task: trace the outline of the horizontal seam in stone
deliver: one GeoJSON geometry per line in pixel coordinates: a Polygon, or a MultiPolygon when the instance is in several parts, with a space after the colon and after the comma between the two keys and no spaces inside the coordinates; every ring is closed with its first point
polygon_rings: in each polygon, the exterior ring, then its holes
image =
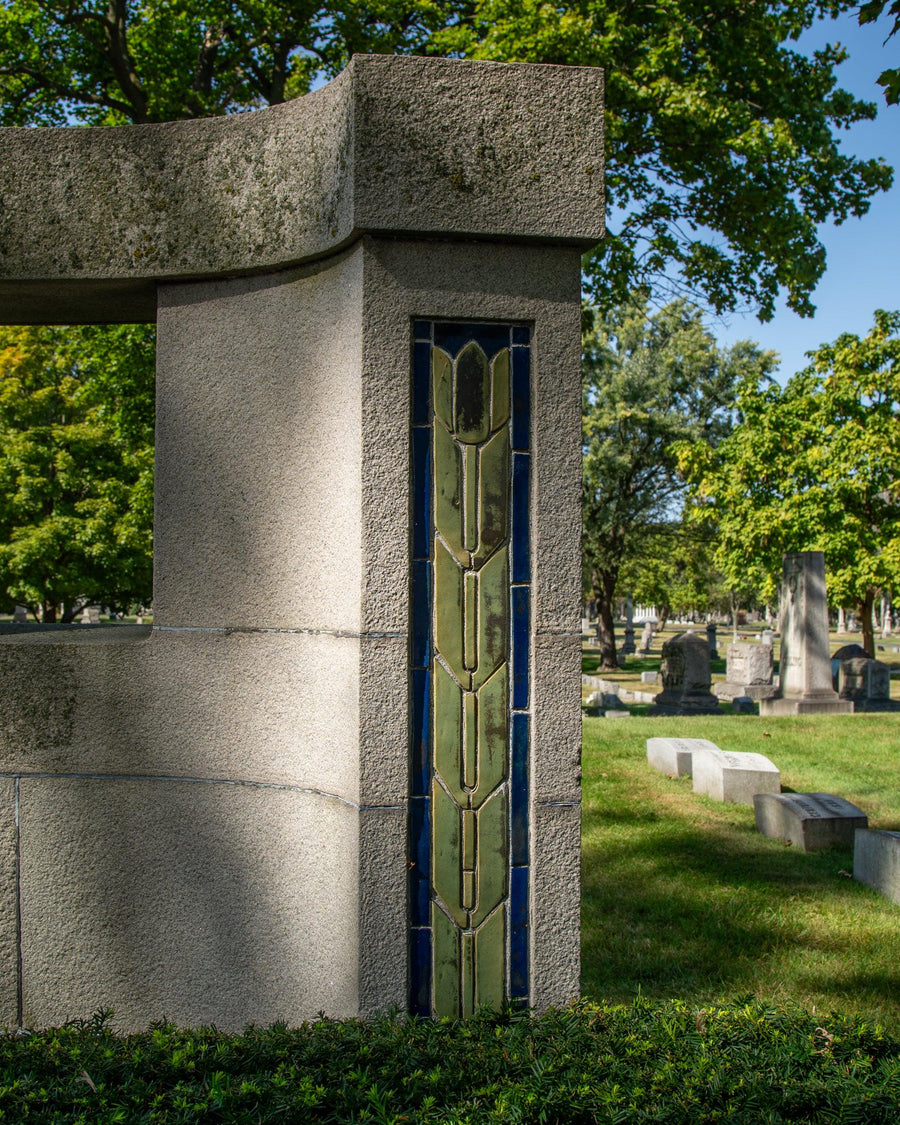
{"type": "Polygon", "coordinates": [[[406,811],[405,805],[359,805],[337,794],[313,788],[238,779],[224,779],[171,775],[131,775],[95,773],[22,772],[0,771],[0,778],[12,778],[16,780],[31,779],[89,780],[173,782],[235,786],[269,789],[300,793],[334,799],[357,811],[406,811]]]}
{"type": "Polygon", "coordinates": [[[215,627],[193,626],[154,626],[152,628],[154,632],[197,633],[204,633],[225,635],[234,634],[265,634],[318,635],[348,638],[390,639],[407,637],[407,632],[388,632],[337,630],[302,628],[257,627],[247,626],[223,626],[215,627]]]}
{"type": "Polygon", "coordinates": [[[537,808],[558,808],[581,807],[581,800],[572,800],[570,801],[536,801],[535,804],[537,808]]]}

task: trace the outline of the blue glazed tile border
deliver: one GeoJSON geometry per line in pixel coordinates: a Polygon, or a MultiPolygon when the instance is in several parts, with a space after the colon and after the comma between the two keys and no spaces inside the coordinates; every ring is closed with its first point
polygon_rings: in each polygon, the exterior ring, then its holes
{"type": "Polygon", "coordinates": [[[511,484],[510,573],[511,583],[509,823],[510,857],[508,971],[508,997],[511,1003],[527,1006],[529,997],[529,879],[530,627],[530,593],[531,567],[530,532],[531,328],[519,325],[417,320],[412,324],[411,469],[412,475],[410,673],[411,702],[409,835],[410,1013],[431,1016],[432,971],[430,786],[432,777],[432,702],[431,698],[433,586],[432,577],[431,350],[437,345],[453,357],[470,341],[476,340],[489,359],[506,346],[511,348],[511,484]]]}

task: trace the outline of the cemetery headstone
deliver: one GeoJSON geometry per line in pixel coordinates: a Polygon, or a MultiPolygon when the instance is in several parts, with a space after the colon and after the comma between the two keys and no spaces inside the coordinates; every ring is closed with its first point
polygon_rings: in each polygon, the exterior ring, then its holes
{"type": "Polygon", "coordinates": [[[775,697],[760,700],[760,715],[814,713],[848,713],[852,705],[838,697],[832,685],[824,561],[824,553],[812,551],[784,555],[782,589],[782,614],[779,689],[775,697]]]}
{"type": "Polygon", "coordinates": [[[878,891],[893,902],[900,904],[900,832],[869,829],[859,829],[855,832],[854,845],[853,878],[878,891]]]}
{"type": "Polygon", "coordinates": [[[731,700],[732,710],[732,714],[750,714],[755,715],[759,713],[758,702],[751,697],[747,695],[736,696],[731,700]]]}
{"type": "Polygon", "coordinates": [[[710,622],[706,628],[708,648],[711,660],[718,659],[717,642],[717,628],[715,624],[710,622]]]}
{"type": "Polygon", "coordinates": [[[854,832],[868,827],[868,819],[864,812],[844,798],[825,793],[765,793],[755,795],[754,802],[756,828],[762,834],[770,838],[786,840],[804,852],[820,851],[835,846],[853,848],[854,832]]]}
{"type": "Polygon", "coordinates": [[[695,751],[710,749],[714,750],[719,749],[711,741],[703,739],[656,737],[648,739],[646,743],[647,759],[649,765],[660,772],[673,777],[692,776],[692,757],[695,751]]]}
{"type": "Polygon", "coordinates": [[[649,621],[644,623],[641,637],[638,652],[645,655],[650,653],[652,646],[654,633],[652,624],[649,621]]]}
{"type": "Polygon", "coordinates": [[[761,631],[760,638],[760,642],[765,645],[774,646],[774,630],[771,628],[766,628],[761,631]]]}
{"type": "Polygon", "coordinates": [[[773,684],[773,650],[771,645],[748,641],[731,643],[727,649],[726,682],[714,685],[713,690],[717,697],[724,699],[731,699],[742,696],[757,700],[774,696],[777,690],[773,684]]]}
{"type": "Polygon", "coordinates": [[[727,752],[715,747],[699,750],[693,754],[693,792],[724,802],[753,805],[755,796],[760,793],[780,793],[780,771],[768,758],[760,754],[739,752],[727,752]]]}
{"type": "Polygon", "coordinates": [[[80,620],[82,624],[100,624],[100,607],[96,605],[85,606],[80,620]]]}
{"type": "Polygon", "coordinates": [[[0,853],[0,1027],[53,1025],[109,1006],[121,1031],[158,1019],[231,1028],[328,1016],[370,1016],[395,1007],[426,1016],[464,1017],[483,1005],[546,1008],[579,995],[580,717],[580,260],[604,233],[602,71],[594,69],[358,54],[334,81],[308,96],[250,114],[118,128],[0,128],[0,318],[7,323],[157,323],[154,626],[14,631],[0,638],[0,803],[8,826],[0,853]]]}
{"type": "Polygon", "coordinates": [[[626,609],[625,631],[625,640],[621,650],[623,654],[630,654],[635,652],[636,648],[635,644],[634,621],[634,609],[632,596],[630,594],[626,596],[625,611],[626,609]]]}
{"type": "Polygon", "coordinates": [[[641,672],[641,683],[655,684],[658,682],[659,676],[658,672],[651,671],[641,672]]]}
{"type": "Polygon", "coordinates": [[[710,690],[711,677],[709,651],[706,640],[692,632],[684,632],[665,642],[663,646],[660,675],[664,691],[656,695],[651,713],[660,714],[709,714],[719,712],[718,700],[710,690]]]}
{"type": "Polygon", "coordinates": [[[843,635],[847,633],[847,628],[844,608],[841,606],[838,610],[838,616],[836,629],[837,635],[843,635]]]}
{"type": "Polygon", "coordinates": [[[839,668],[839,696],[852,702],[854,711],[879,711],[900,710],[900,702],[895,703],[890,700],[890,666],[882,662],[864,657],[854,657],[841,662],[839,668]]]}
{"type": "Polygon", "coordinates": [[[17,604],[14,608],[13,621],[16,623],[23,624],[28,622],[28,612],[27,607],[17,604]]]}
{"type": "Polygon", "coordinates": [[[831,656],[832,685],[835,691],[839,690],[840,669],[843,662],[854,658],[869,659],[873,655],[856,642],[839,647],[831,656]]]}

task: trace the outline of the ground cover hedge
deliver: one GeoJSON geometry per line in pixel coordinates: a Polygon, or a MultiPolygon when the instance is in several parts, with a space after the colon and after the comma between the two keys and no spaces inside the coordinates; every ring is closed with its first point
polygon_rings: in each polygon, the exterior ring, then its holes
{"type": "Polygon", "coordinates": [[[695,1008],[679,1001],[655,1003],[640,1000],[628,1006],[584,1004],[535,1017],[513,1012],[456,1023],[383,1018],[373,1022],[320,1020],[294,1029],[278,1026],[231,1035],[211,1029],[187,1031],[161,1025],[139,1034],[117,1037],[102,1018],[53,1030],[0,1037],[0,1121],[20,1123],[165,1123],[374,1122],[384,1123],[453,1122],[691,1123],[866,1122],[895,1124],[900,1116],[900,1042],[873,1027],[845,1017],[814,1018],[794,1008],[770,1008],[751,1001],[695,1008]]]}

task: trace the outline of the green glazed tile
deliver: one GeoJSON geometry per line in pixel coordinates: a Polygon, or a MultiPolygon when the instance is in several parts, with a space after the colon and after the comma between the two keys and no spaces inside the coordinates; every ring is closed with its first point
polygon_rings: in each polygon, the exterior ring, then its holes
{"type": "Polygon", "coordinates": [[[478,664],[472,679],[472,689],[478,689],[508,657],[509,618],[508,547],[503,547],[488,560],[478,573],[478,664]]]}
{"type": "Polygon", "coordinates": [[[476,892],[475,875],[475,871],[463,871],[462,878],[463,882],[462,897],[462,905],[467,911],[472,909],[475,904],[475,896],[476,892]]]}
{"type": "Polygon", "coordinates": [[[435,526],[458,559],[465,565],[469,565],[469,553],[463,544],[463,459],[461,447],[450,435],[439,421],[435,421],[433,439],[434,465],[434,514],[435,526]]]}
{"type": "Polygon", "coordinates": [[[432,809],[433,821],[432,844],[432,879],[434,892],[441,900],[450,915],[461,928],[467,925],[467,914],[461,903],[462,885],[462,868],[461,809],[436,780],[432,784],[432,809]]]}
{"type": "Polygon", "coordinates": [[[463,697],[464,729],[464,751],[463,758],[464,768],[462,783],[469,790],[474,789],[477,783],[479,763],[479,723],[477,698],[474,693],[466,692],[463,697]]]}
{"type": "Polygon", "coordinates": [[[490,373],[486,355],[478,344],[474,341],[464,347],[457,358],[455,366],[454,405],[454,434],[460,441],[474,443],[484,441],[490,433],[490,373]]]}
{"type": "Polygon", "coordinates": [[[465,501],[464,512],[464,546],[469,552],[476,548],[478,540],[478,511],[477,507],[478,491],[478,451],[476,447],[471,445],[464,445],[464,461],[465,465],[464,474],[465,501]]]}
{"type": "Polygon", "coordinates": [[[462,809],[462,866],[464,871],[474,871],[476,866],[476,813],[470,809],[462,809]]]}
{"type": "Polygon", "coordinates": [[[431,914],[433,941],[433,1009],[436,1017],[458,1018],[460,1013],[460,988],[462,973],[460,950],[460,931],[436,904],[432,903],[431,914]]]}
{"type": "Polygon", "coordinates": [[[432,348],[432,379],[434,412],[441,420],[449,431],[453,431],[452,388],[452,361],[449,355],[438,348],[432,348]]]}
{"type": "Polygon", "coordinates": [[[510,411],[510,354],[509,349],[504,349],[495,356],[492,362],[492,394],[491,425],[492,431],[496,431],[508,420],[510,411]]]}
{"type": "Polygon", "coordinates": [[[480,689],[477,694],[478,704],[478,765],[477,784],[471,795],[471,805],[477,808],[505,778],[508,771],[508,664],[504,663],[480,689]]]}
{"type": "Polygon", "coordinates": [[[461,783],[461,758],[463,734],[462,720],[463,694],[459,686],[439,662],[435,661],[433,669],[433,729],[434,743],[433,756],[434,768],[460,806],[468,804],[468,797],[461,783]]]}
{"type": "Polygon", "coordinates": [[[484,803],[477,813],[477,837],[478,843],[476,865],[477,876],[476,905],[470,916],[470,925],[476,927],[503,901],[507,893],[508,862],[507,823],[507,798],[505,789],[499,789],[484,803]]]}
{"type": "Polygon", "coordinates": [[[464,586],[464,608],[463,612],[464,638],[465,648],[463,662],[467,671],[474,671],[478,661],[478,644],[477,621],[478,599],[478,585],[476,572],[466,571],[463,576],[464,586]]]}
{"type": "Polygon", "coordinates": [[[479,534],[472,565],[480,566],[508,537],[509,484],[510,479],[509,432],[507,426],[478,451],[479,467],[479,534]]]}
{"type": "Polygon", "coordinates": [[[464,624],[463,587],[463,572],[455,559],[440,541],[436,541],[434,567],[434,603],[435,647],[464,688],[469,689],[471,678],[463,663],[464,624]]]}
{"type": "Polygon", "coordinates": [[[476,1006],[475,987],[476,976],[475,955],[475,935],[471,933],[462,933],[461,938],[461,998],[461,1012],[464,1019],[474,1015],[476,1006]]]}
{"type": "Polygon", "coordinates": [[[487,919],[475,935],[475,1006],[487,1006],[498,1011],[502,1006],[504,1001],[506,969],[506,938],[505,909],[501,906],[487,919]]]}

